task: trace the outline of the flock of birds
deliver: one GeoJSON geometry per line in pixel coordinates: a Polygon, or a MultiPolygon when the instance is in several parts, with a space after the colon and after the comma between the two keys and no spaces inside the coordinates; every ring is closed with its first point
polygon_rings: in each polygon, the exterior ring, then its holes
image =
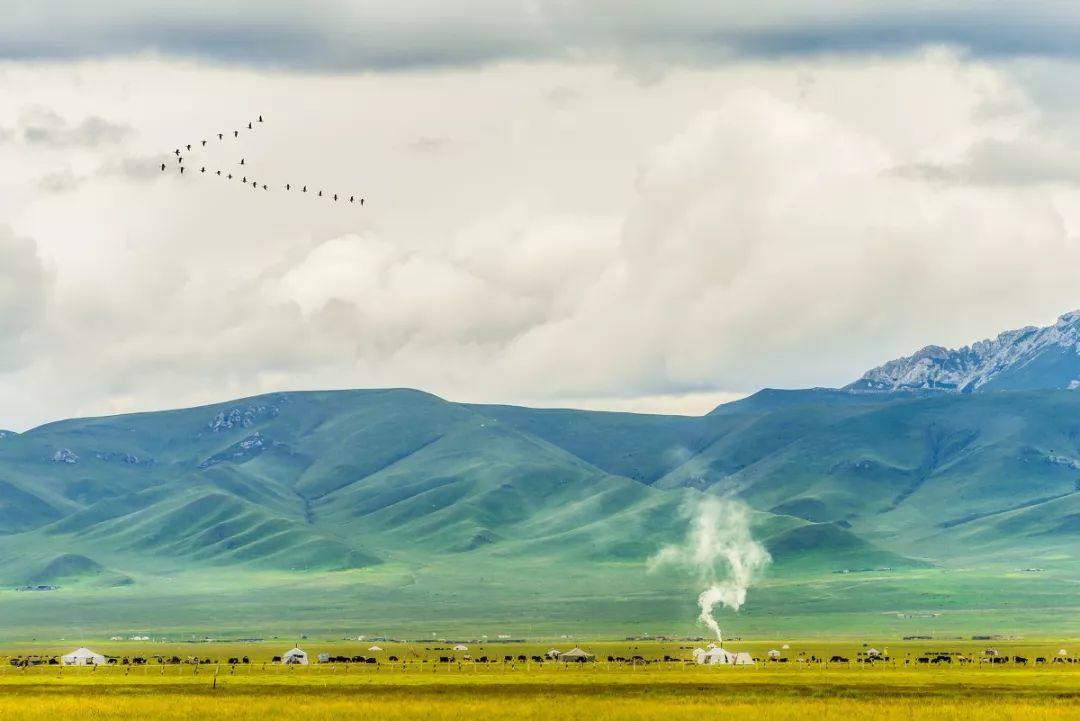
{"type": "MultiPolygon", "coordinates": [[[[206,166],[200,166],[197,172],[204,174],[211,172],[215,175],[229,181],[238,180],[244,186],[250,185],[254,189],[271,190],[268,185],[246,175],[245,171],[236,170],[235,174],[228,170],[216,169],[210,172],[206,166]]],[[[190,167],[194,173],[193,166],[184,166],[184,152],[191,153],[193,148],[205,148],[210,140],[203,139],[197,143],[187,144],[174,150],[174,154],[177,160],[177,168],[181,177],[190,167]]],[[[321,189],[311,191],[318,197],[332,198],[334,202],[346,200],[344,194],[333,193],[325,192],[321,189]]],[[[291,191],[296,189],[299,193],[309,193],[308,185],[298,185],[287,183],[283,186],[285,191],[291,191]]],[[[250,131],[254,129],[256,125],[264,123],[263,116],[259,114],[258,119],[247,123],[246,129],[250,131]]],[[[364,205],[364,198],[349,194],[347,202],[364,205]]],[[[228,134],[223,132],[216,133],[218,142],[223,142],[228,134]]],[[[247,168],[246,158],[241,157],[236,165],[247,168]]],[[[239,139],[241,129],[231,131],[234,140],[239,139]]],[[[161,171],[166,172],[170,163],[162,162],[161,171]]]]}

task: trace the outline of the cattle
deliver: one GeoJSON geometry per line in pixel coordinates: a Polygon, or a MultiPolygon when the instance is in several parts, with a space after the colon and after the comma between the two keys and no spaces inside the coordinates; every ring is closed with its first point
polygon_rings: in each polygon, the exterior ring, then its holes
{"type": "Polygon", "coordinates": [[[1018,664],[1025,665],[1028,663],[1029,659],[1025,657],[1019,656],[1014,656],[1014,662],[1018,664]]]}
{"type": "Polygon", "coordinates": [[[392,655],[387,658],[391,662],[396,662],[400,659],[396,656],[392,655]]]}
{"type": "Polygon", "coordinates": [[[240,662],[238,657],[230,657],[228,660],[228,664],[231,665],[236,665],[240,662]]]}
{"type": "Polygon", "coordinates": [[[373,658],[367,658],[366,661],[367,664],[375,664],[377,663],[377,659],[372,657],[373,658]]]}
{"type": "Polygon", "coordinates": [[[1037,664],[1045,664],[1046,662],[1046,658],[1044,657],[1036,657],[1035,662],[1037,664]]]}
{"type": "Polygon", "coordinates": [[[503,662],[511,662],[514,660],[512,655],[504,655],[503,660],[503,662]]]}
{"type": "Polygon", "coordinates": [[[283,657],[279,656],[273,656],[272,659],[272,663],[281,663],[283,657]]]}
{"type": "Polygon", "coordinates": [[[845,657],[837,655],[833,655],[830,660],[830,662],[835,663],[849,663],[849,659],[845,657]]]}
{"type": "Polygon", "coordinates": [[[444,656],[440,656],[439,658],[439,662],[442,663],[450,663],[453,661],[452,657],[444,656]]]}
{"type": "Polygon", "coordinates": [[[521,662],[523,662],[527,661],[527,656],[523,654],[517,656],[517,660],[521,662]]]}
{"type": "Polygon", "coordinates": [[[147,659],[143,657],[132,657],[132,665],[147,665],[147,659]]]}

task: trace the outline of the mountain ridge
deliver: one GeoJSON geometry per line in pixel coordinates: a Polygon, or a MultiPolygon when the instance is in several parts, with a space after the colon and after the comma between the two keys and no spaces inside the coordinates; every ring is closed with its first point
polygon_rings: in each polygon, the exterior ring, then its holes
{"type": "Polygon", "coordinates": [[[895,359],[868,371],[858,380],[844,387],[845,390],[860,392],[889,392],[917,390],[966,393],[990,390],[1049,389],[1074,389],[1080,386],[1080,310],[1060,315],[1053,325],[1042,327],[1029,326],[1004,332],[991,339],[986,339],[958,349],[950,349],[935,345],[926,346],[910,356],[895,359]]]}

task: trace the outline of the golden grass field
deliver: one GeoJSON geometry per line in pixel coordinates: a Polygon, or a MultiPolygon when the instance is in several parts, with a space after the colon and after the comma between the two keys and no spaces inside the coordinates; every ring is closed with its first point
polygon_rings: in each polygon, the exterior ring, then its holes
{"type": "MultiPolygon", "coordinates": [[[[623,664],[604,661],[582,665],[501,662],[504,655],[533,655],[578,644],[605,660],[608,655],[689,658],[690,643],[557,641],[543,644],[470,646],[469,655],[498,657],[497,664],[468,662],[442,644],[380,644],[384,652],[368,653],[367,644],[305,641],[300,645],[311,654],[377,656],[379,664],[317,664],[303,668],[270,664],[271,657],[288,649],[292,643],[228,644],[187,644],[87,643],[102,654],[212,658],[220,663],[89,668],[13,667],[4,656],[69,652],[75,644],[9,647],[0,652],[0,714],[4,720],[45,718],[110,719],[361,719],[546,719],[566,714],[588,719],[686,719],[718,716],[753,719],[1022,719],[1026,720],[1080,718],[1080,663],[995,667],[982,664],[946,667],[903,663],[930,650],[949,650],[975,656],[990,645],[1007,655],[1050,656],[1065,642],[918,642],[873,644],[888,649],[893,661],[879,665],[772,663],[737,668],[699,667],[684,663],[623,664]],[[247,655],[254,663],[234,667],[224,662],[228,657],[247,655]],[[455,655],[455,663],[437,663],[440,655],[455,655]]],[[[862,644],[789,642],[788,657],[842,654],[854,659],[862,644]]],[[[782,642],[727,643],[728,647],[761,656],[782,642]]]]}

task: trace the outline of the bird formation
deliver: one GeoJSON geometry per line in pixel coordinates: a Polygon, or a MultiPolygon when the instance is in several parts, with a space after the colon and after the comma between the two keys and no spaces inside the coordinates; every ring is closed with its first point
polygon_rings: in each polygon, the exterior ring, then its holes
{"type": "MultiPolygon", "coordinates": [[[[179,175],[183,176],[188,166],[184,165],[185,157],[184,152],[190,153],[193,146],[206,148],[208,139],[201,139],[196,143],[185,144],[172,151],[176,158],[179,175]]],[[[270,187],[266,184],[254,179],[249,180],[245,174],[239,178],[242,187],[250,184],[253,189],[269,191],[270,187]]],[[[219,169],[214,169],[213,174],[228,181],[236,179],[233,173],[219,169]]],[[[258,125],[264,123],[263,116],[259,115],[256,120],[247,122],[246,129],[252,131],[258,125]]],[[[325,195],[321,188],[317,193],[318,198],[326,197],[331,198],[335,202],[339,202],[339,193],[325,195]]],[[[363,205],[366,199],[349,194],[347,202],[363,205]]],[[[227,132],[219,132],[215,134],[219,142],[224,142],[227,132]]],[[[235,165],[247,167],[246,157],[241,157],[235,165]]],[[[291,183],[285,183],[283,187],[285,191],[290,192],[295,186],[291,183]]],[[[232,134],[234,139],[239,139],[241,129],[233,129],[232,134]]],[[[205,174],[209,171],[206,166],[199,166],[199,174],[205,174]]],[[[168,163],[161,162],[161,171],[166,172],[168,168],[168,163]]],[[[303,195],[308,193],[308,185],[303,185],[300,191],[303,195]]],[[[344,200],[345,196],[341,193],[340,200],[344,200]]]]}

